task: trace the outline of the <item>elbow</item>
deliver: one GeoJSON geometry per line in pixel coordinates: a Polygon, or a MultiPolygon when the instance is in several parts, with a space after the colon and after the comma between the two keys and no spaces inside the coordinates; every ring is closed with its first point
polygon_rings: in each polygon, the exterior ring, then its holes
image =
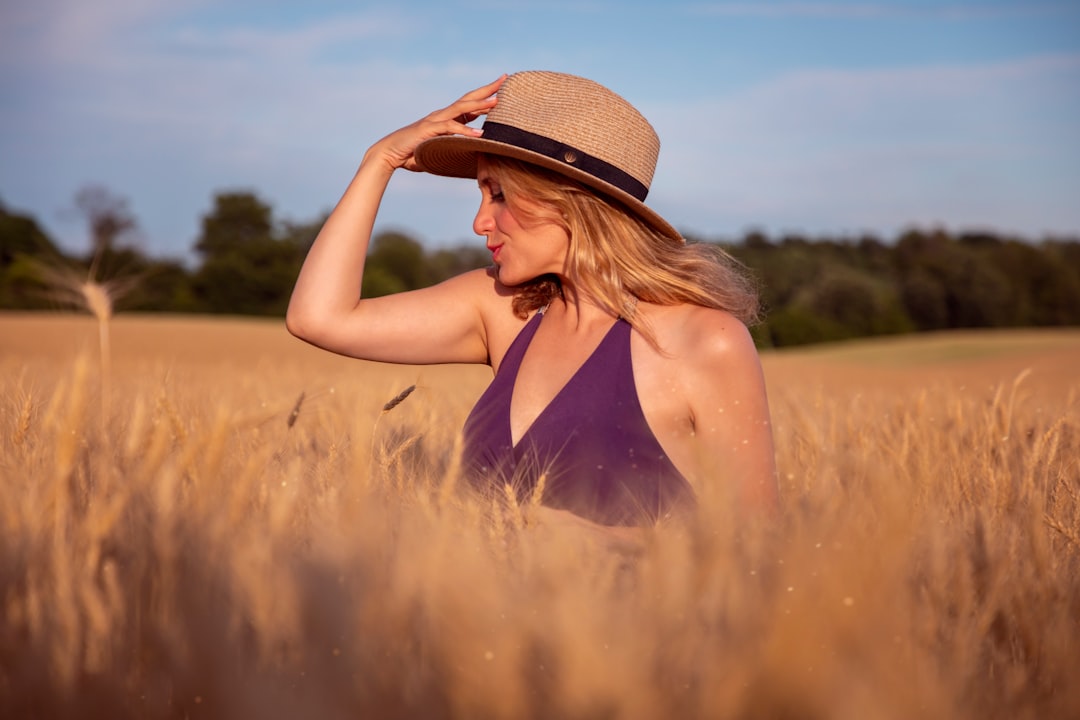
{"type": "Polygon", "coordinates": [[[349,329],[355,326],[349,321],[352,316],[352,311],[327,306],[319,303],[297,303],[294,298],[285,312],[285,327],[293,336],[310,344],[334,352],[352,354],[347,348],[350,346],[349,329]]]}
{"type": "Polygon", "coordinates": [[[345,340],[342,332],[346,315],[332,313],[323,308],[306,307],[292,303],[287,310],[285,317],[285,325],[288,332],[295,337],[309,344],[334,352],[342,352],[341,348],[345,340]]]}
{"type": "Polygon", "coordinates": [[[313,344],[317,344],[315,339],[318,334],[316,319],[310,312],[305,312],[291,303],[285,315],[285,325],[288,332],[297,338],[313,344]]]}
{"type": "Polygon", "coordinates": [[[303,328],[297,317],[292,313],[290,312],[286,314],[285,321],[285,326],[289,333],[295,337],[303,340],[303,328]]]}

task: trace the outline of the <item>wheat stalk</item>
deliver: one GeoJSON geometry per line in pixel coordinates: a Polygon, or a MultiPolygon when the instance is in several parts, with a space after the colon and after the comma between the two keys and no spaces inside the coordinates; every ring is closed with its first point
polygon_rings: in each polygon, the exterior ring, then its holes
{"type": "Polygon", "coordinates": [[[81,284],[80,289],[84,302],[84,306],[96,317],[98,329],[102,401],[101,412],[104,426],[111,397],[111,354],[110,323],[113,316],[113,300],[108,286],[98,283],[91,278],[81,284]]]}
{"type": "Polygon", "coordinates": [[[371,447],[369,457],[373,462],[375,454],[375,445],[377,434],[377,428],[382,417],[395,409],[406,399],[413,393],[416,388],[416,384],[412,384],[400,392],[384,404],[373,425],[371,437],[371,447]]]}
{"type": "Polygon", "coordinates": [[[294,406],[288,416],[287,421],[287,428],[291,429],[299,417],[301,406],[305,398],[305,392],[301,392],[294,406]]]}
{"type": "Polygon", "coordinates": [[[12,443],[17,447],[21,447],[25,441],[30,429],[34,408],[33,395],[29,392],[23,391],[24,395],[21,408],[17,416],[14,433],[12,437],[12,443]]]}
{"type": "Polygon", "coordinates": [[[542,499],[546,484],[546,473],[541,473],[534,487],[530,497],[529,508],[534,509],[540,506],[542,502],[542,499]]]}
{"type": "Polygon", "coordinates": [[[35,263],[53,298],[60,303],[87,311],[97,320],[99,348],[101,403],[101,427],[105,429],[111,398],[111,349],[110,328],[116,300],[137,284],[137,278],[115,278],[108,281],[97,280],[99,256],[95,256],[85,278],[72,269],[65,266],[35,263]]]}
{"type": "Polygon", "coordinates": [[[505,483],[503,488],[510,514],[511,521],[514,528],[519,531],[525,527],[525,519],[515,491],[511,484],[505,483]]]}
{"type": "Polygon", "coordinates": [[[385,455],[381,464],[384,471],[387,471],[399,461],[402,455],[415,445],[422,437],[419,433],[410,436],[396,446],[391,454],[385,455]]]}
{"type": "Polygon", "coordinates": [[[416,389],[416,385],[414,384],[407,387],[385,404],[382,409],[382,414],[390,412],[405,400],[416,389]]]}
{"type": "MultiPolygon", "coordinates": [[[[270,434],[234,422],[251,395],[219,392],[236,371],[205,369],[205,384],[150,378],[142,385],[116,379],[114,401],[130,410],[115,429],[114,449],[85,436],[94,423],[94,358],[83,358],[50,395],[28,391],[29,379],[16,371],[0,379],[0,574],[6,586],[3,615],[14,667],[0,667],[0,716],[65,716],[90,693],[105,707],[129,708],[136,697],[142,718],[191,716],[225,707],[233,715],[285,718],[302,705],[329,716],[369,716],[430,702],[433,714],[503,717],[608,715],[622,717],[1072,717],[1080,703],[1075,674],[1075,598],[1080,597],[1079,406],[1069,387],[1048,389],[1035,371],[1009,405],[1008,384],[995,405],[988,390],[909,392],[893,389],[845,401],[850,371],[820,386],[798,372],[772,392],[780,473],[787,494],[780,533],[764,534],[736,524],[722,492],[700,493],[700,506],[683,531],[660,527],[636,554],[570,541],[554,518],[537,532],[515,529],[547,500],[546,475],[517,495],[501,483],[451,502],[459,464],[451,464],[440,504],[430,507],[426,483],[373,489],[364,480],[363,438],[382,407],[375,392],[353,448],[348,404],[326,423],[302,428],[292,457],[280,457],[280,404],[270,434]],[[1018,502],[989,489],[1016,483],[1018,502]]],[[[459,454],[462,434],[437,431],[444,416],[425,398],[404,411],[425,427],[384,438],[381,459],[395,481],[429,469],[409,461],[415,449],[459,454]]],[[[281,375],[281,364],[244,378],[261,387],[293,387],[303,381],[281,375]]],[[[317,401],[301,394],[286,422],[317,401]]]]}

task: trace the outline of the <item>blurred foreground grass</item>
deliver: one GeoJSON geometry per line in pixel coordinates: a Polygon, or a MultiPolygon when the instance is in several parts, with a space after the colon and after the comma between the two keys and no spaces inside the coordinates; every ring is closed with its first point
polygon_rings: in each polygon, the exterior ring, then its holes
{"type": "Polygon", "coordinates": [[[817,353],[766,357],[785,510],[776,528],[753,527],[732,516],[720,482],[701,498],[701,512],[685,527],[656,528],[641,554],[625,556],[529,522],[527,510],[463,495],[450,484],[457,430],[487,378],[472,368],[404,368],[346,361],[302,347],[277,326],[226,321],[116,322],[110,407],[103,407],[85,320],[0,318],[0,618],[0,717],[150,718],[439,717],[494,718],[1035,718],[1080,716],[1080,690],[1072,680],[1080,654],[1080,385],[1059,352],[1036,348],[1003,364],[952,361],[950,366],[881,372],[817,353]],[[412,383],[418,389],[389,413],[382,405],[412,383]]]}

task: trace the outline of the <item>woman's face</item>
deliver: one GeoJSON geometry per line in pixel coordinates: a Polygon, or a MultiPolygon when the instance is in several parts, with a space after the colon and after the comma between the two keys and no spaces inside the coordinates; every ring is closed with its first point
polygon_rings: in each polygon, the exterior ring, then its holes
{"type": "Polygon", "coordinates": [[[507,201],[495,171],[482,155],[479,159],[477,180],[481,190],[481,203],[473,224],[474,231],[485,238],[498,272],[499,281],[508,286],[518,285],[542,275],[552,273],[563,277],[569,245],[569,236],[561,226],[550,220],[528,218],[522,221],[507,201]]]}

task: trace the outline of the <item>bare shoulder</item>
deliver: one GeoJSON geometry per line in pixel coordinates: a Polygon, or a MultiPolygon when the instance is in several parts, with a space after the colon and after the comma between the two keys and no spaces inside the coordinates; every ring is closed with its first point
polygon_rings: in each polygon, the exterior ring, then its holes
{"type": "Polygon", "coordinates": [[[654,332],[662,353],[690,369],[696,366],[706,369],[713,367],[718,363],[726,365],[748,363],[756,366],[759,362],[755,345],[745,324],[729,313],[721,310],[692,305],[660,306],[645,306],[645,318],[654,332]]]}
{"type": "Polygon", "coordinates": [[[727,312],[690,305],[664,306],[642,304],[640,312],[655,336],[658,348],[650,346],[643,337],[638,337],[635,372],[642,408],[652,429],[674,463],[699,494],[713,491],[734,492],[745,507],[769,509],[776,507],[775,460],[764,373],[753,340],[745,324],[727,312]]]}
{"type": "Polygon", "coordinates": [[[504,311],[512,306],[513,291],[499,283],[492,268],[481,268],[468,271],[450,278],[432,287],[418,292],[398,294],[367,300],[368,303],[397,303],[399,299],[413,295],[430,294],[429,301],[438,301],[440,310],[452,311],[455,306],[473,307],[484,317],[499,317],[504,311]]]}

